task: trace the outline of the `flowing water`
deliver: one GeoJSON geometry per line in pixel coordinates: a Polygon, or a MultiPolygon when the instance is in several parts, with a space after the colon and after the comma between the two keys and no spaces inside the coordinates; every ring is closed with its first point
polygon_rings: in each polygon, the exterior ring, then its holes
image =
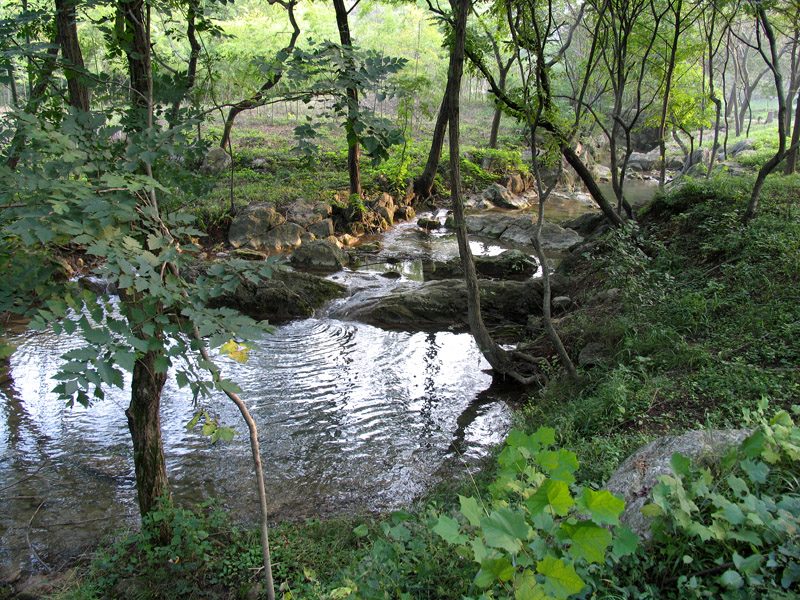
{"type": "MultiPolygon", "coordinates": [[[[323,310],[317,317],[285,324],[256,343],[245,365],[223,361],[226,375],[239,384],[259,426],[271,514],[276,517],[322,516],[345,512],[384,511],[405,506],[442,478],[476,463],[501,441],[510,424],[509,402],[515,394],[493,388],[487,365],[469,334],[386,332],[364,324],[336,320],[323,310]]],[[[114,389],[90,408],[65,409],[52,390],[61,354],[81,343],[77,338],[44,332],[20,334],[14,341],[19,347],[11,359],[11,379],[0,385],[0,563],[38,569],[54,567],[96,545],[105,535],[138,522],[131,444],[124,413],[129,391],[114,389]]],[[[164,390],[161,417],[169,479],[177,500],[191,502],[216,497],[239,520],[255,519],[257,508],[246,430],[234,406],[221,395],[203,404],[238,433],[232,442],[213,445],[197,431],[184,428],[194,410],[190,395],[169,380],[164,390]]],[[[332,276],[348,285],[352,296],[384,293],[398,281],[384,276],[388,270],[406,284],[421,280],[421,258],[447,259],[458,254],[452,235],[426,234],[411,224],[402,224],[382,236],[382,251],[365,260],[366,267],[332,276]]],[[[583,202],[554,202],[555,217],[571,216],[588,210],[583,202]]],[[[491,241],[475,241],[473,252],[494,255],[507,248],[491,241]]]]}

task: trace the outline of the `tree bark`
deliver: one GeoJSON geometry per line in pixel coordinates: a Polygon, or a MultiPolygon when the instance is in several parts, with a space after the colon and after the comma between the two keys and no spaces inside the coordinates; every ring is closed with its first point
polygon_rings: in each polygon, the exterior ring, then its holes
{"type": "MultiPolygon", "coordinates": [[[[357,89],[353,87],[347,87],[346,92],[348,100],[348,116],[346,120],[346,127],[348,142],[348,169],[350,189],[350,194],[362,195],[362,190],[359,161],[360,157],[360,142],[355,127],[358,111],[359,98],[357,89]]],[[[337,27],[339,32],[341,45],[348,50],[352,49],[352,43],[348,19],[348,13],[343,0],[333,0],[336,17],[337,27]]]]}
{"type": "Polygon", "coordinates": [[[166,380],[166,373],[155,373],[155,353],[149,352],[135,362],[132,381],[131,401],[126,413],[133,444],[138,501],[142,517],[155,509],[162,498],[169,497],[169,489],[162,443],[159,412],[161,393],[166,380]]]}
{"type": "Polygon", "coordinates": [[[131,110],[129,118],[129,126],[135,130],[142,130],[148,128],[152,119],[151,113],[152,93],[152,83],[150,41],[148,17],[146,14],[144,0],[121,0],[119,6],[122,15],[126,41],[125,49],[128,65],[130,84],[130,94],[131,110]]]}
{"type": "Polygon", "coordinates": [[[90,101],[89,90],[86,84],[84,75],[85,67],[78,37],[76,19],[75,0],[55,0],[57,37],[61,50],[64,67],[64,72],[67,80],[69,104],[75,109],[88,112],[90,108],[90,101]]]}
{"type": "Polygon", "coordinates": [[[488,331],[482,318],[480,303],[480,292],[476,270],[468,241],[461,190],[459,130],[459,102],[461,78],[463,71],[466,23],[470,7],[470,0],[449,0],[454,16],[454,37],[450,58],[448,77],[449,86],[446,99],[449,118],[449,135],[450,153],[449,162],[451,177],[451,198],[460,258],[463,266],[468,305],[468,319],[473,336],[481,351],[493,369],[502,374],[507,374],[512,370],[508,356],[494,341],[488,331]]]}
{"type": "Polygon", "coordinates": [[[755,216],[757,212],[761,191],[768,175],[778,166],[785,156],[786,152],[786,102],[778,50],[775,35],[763,4],[759,2],[754,5],[760,26],[762,27],[769,46],[768,51],[760,49],[763,58],[772,74],[778,101],[778,113],[777,117],[778,125],[779,148],[773,157],[762,166],[758,173],[745,214],[741,220],[746,226],[755,216]]]}
{"type": "Polygon", "coordinates": [[[198,0],[189,0],[187,10],[187,37],[190,47],[190,53],[187,65],[186,77],[183,83],[182,89],[174,101],[172,106],[169,120],[172,126],[177,123],[182,102],[193,89],[196,81],[197,65],[202,47],[197,38],[196,33],[196,20],[199,7],[198,0]]]}
{"type": "Polygon", "coordinates": [[[791,139],[790,148],[786,158],[785,174],[790,175],[796,172],[797,168],[798,145],[800,144],[800,94],[797,95],[795,114],[794,117],[794,122],[791,139]]]}
{"type": "Polygon", "coordinates": [[[427,199],[432,195],[434,181],[441,157],[442,150],[449,118],[448,107],[451,86],[449,73],[444,95],[437,116],[432,137],[431,145],[425,167],[422,174],[414,183],[414,192],[416,197],[420,199],[427,199]]]}
{"type": "Polygon", "coordinates": [[[659,151],[660,158],[659,187],[663,189],[666,182],[666,144],[667,120],[672,88],[672,82],[675,66],[677,51],[681,29],[681,16],[683,0],[677,0],[673,6],[674,24],[673,36],[671,45],[664,86],[664,91],[659,126],[659,151]]]}

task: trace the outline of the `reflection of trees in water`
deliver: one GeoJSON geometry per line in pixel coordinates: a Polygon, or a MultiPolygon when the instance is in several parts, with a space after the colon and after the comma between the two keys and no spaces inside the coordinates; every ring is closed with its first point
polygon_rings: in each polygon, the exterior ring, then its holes
{"type": "MultiPolygon", "coordinates": [[[[8,431],[8,446],[11,451],[10,455],[15,461],[23,458],[23,454],[27,455],[22,446],[27,442],[34,442],[39,452],[39,458],[46,458],[44,446],[48,440],[47,436],[40,431],[34,419],[26,409],[25,404],[15,387],[13,373],[9,370],[5,378],[0,384],[0,400],[4,408],[6,426],[8,431]]],[[[26,455],[25,458],[32,458],[26,455]]]]}
{"type": "Polygon", "coordinates": [[[448,451],[460,455],[464,454],[468,449],[466,438],[468,429],[482,416],[487,412],[486,407],[502,403],[511,404],[520,400],[521,394],[519,387],[512,383],[499,382],[495,380],[490,387],[479,394],[462,412],[456,420],[456,429],[453,435],[448,451]]]}
{"type": "Polygon", "coordinates": [[[425,350],[423,356],[423,387],[422,406],[419,412],[421,418],[423,435],[428,435],[436,428],[433,417],[433,411],[438,401],[436,385],[436,378],[441,371],[442,363],[439,354],[441,348],[437,341],[437,333],[430,332],[425,335],[425,350]]]}

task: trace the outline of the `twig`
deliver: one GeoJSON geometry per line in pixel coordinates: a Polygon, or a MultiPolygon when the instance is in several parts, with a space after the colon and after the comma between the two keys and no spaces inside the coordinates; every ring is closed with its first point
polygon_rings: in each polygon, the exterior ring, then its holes
{"type": "Polygon", "coordinates": [[[47,572],[51,572],[52,568],[41,558],[31,542],[30,538],[30,534],[33,521],[44,504],[45,504],[46,500],[43,500],[38,506],[34,512],[28,523],[25,536],[26,537],[26,541],[31,552],[38,562],[40,562],[47,572]]]}

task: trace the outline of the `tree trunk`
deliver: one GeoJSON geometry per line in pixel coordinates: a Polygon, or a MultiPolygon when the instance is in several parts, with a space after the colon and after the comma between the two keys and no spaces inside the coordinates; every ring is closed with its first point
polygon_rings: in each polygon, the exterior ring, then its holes
{"type": "Polygon", "coordinates": [[[798,143],[800,145],[800,94],[798,94],[796,102],[796,108],[794,118],[794,122],[791,139],[790,150],[786,158],[785,174],[790,175],[794,173],[797,169],[798,143]]]}
{"type": "Polygon", "coordinates": [[[443,99],[438,112],[432,137],[431,144],[426,165],[421,175],[414,183],[414,192],[416,197],[420,199],[426,199],[430,197],[432,193],[435,176],[440,162],[443,145],[449,119],[448,106],[451,85],[448,73],[448,79],[445,90],[443,99]]]}
{"type": "Polygon", "coordinates": [[[465,38],[467,15],[470,9],[470,0],[451,0],[451,5],[454,15],[454,38],[450,59],[446,100],[449,118],[449,132],[450,154],[449,161],[451,177],[451,199],[460,256],[464,271],[468,305],[468,318],[472,334],[481,351],[493,369],[502,374],[508,373],[511,369],[509,357],[494,341],[488,331],[482,318],[480,303],[480,291],[473,258],[468,242],[461,190],[459,131],[459,102],[461,78],[463,71],[465,38]]]}
{"type": "Polygon", "coordinates": [[[489,140],[489,148],[496,149],[498,140],[499,130],[502,114],[502,110],[496,106],[492,121],[489,140]]]}
{"type": "Polygon", "coordinates": [[[85,112],[89,111],[90,106],[89,91],[85,81],[84,73],[85,67],[79,42],[76,21],[75,0],[55,0],[57,36],[61,50],[64,66],[64,72],[67,80],[69,105],[74,108],[85,112]]]}
{"type": "Polygon", "coordinates": [[[124,22],[125,35],[127,40],[125,47],[129,72],[131,96],[131,107],[129,127],[135,130],[142,130],[149,127],[151,120],[152,82],[150,45],[149,24],[143,0],[121,0],[119,6],[124,22]]]}
{"type": "MultiPolygon", "coordinates": [[[[355,127],[358,111],[358,92],[355,87],[346,88],[346,93],[348,100],[348,115],[345,126],[348,140],[348,170],[351,194],[361,195],[362,191],[359,161],[360,155],[360,142],[355,127]]],[[[337,27],[339,32],[341,45],[348,49],[352,49],[352,43],[348,20],[348,13],[343,0],[333,0],[336,17],[337,27]]]]}
{"type": "Polygon", "coordinates": [[[755,216],[758,209],[760,194],[767,176],[778,166],[785,156],[786,152],[786,105],[777,43],[774,32],[763,5],[759,3],[756,7],[756,11],[760,25],[762,26],[769,45],[769,52],[762,52],[769,69],[772,73],[778,102],[778,112],[777,116],[778,126],[779,148],[773,157],[762,166],[758,173],[747,209],[742,219],[746,226],[755,216]]]}
{"type": "Polygon", "coordinates": [[[155,353],[149,352],[135,362],[132,381],[131,401],[126,413],[134,451],[134,463],[140,512],[143,517],[156,508],[161,497],[168,497],[169,491],[161,434],[159,409],[162,389],[166,380],[166,373],[155,373],[155,353]]]}
{"type": "Polygon", "coordinates": [[[174,101],[172,106],[169,120],[172,127],[177,123],[182,102],[193,89],[196,81],[197,65],[202,47],[197,39],[196,32],[196,20],[198,8],[198,0],[189,0],[187,11],[187,37],[190,47],[190,53],[187,65],[186,79],[183,83],[182,89],[174,101]]]}
{"type": "Polygon", "coordinates": [[[12,104],[14,108],[17,108],[19,104],[19,100],[17,87],[16,83],[15,72],[13,64],[9,64],[7,71],[11,96],[12,104]]]}
{"type": "Polygon", "coordinates": [[[659,176],[659,187],[663,189],[666,181],[666,146],[667,120],[672,88],[672,80],[674,72],[678,45],[681,28],[681,13],[683,0],[678,0],[673,8],[675,17],[673,36],[665,80],[663,98],[659,126],[659,153],[661,162],[659,176]]]}

